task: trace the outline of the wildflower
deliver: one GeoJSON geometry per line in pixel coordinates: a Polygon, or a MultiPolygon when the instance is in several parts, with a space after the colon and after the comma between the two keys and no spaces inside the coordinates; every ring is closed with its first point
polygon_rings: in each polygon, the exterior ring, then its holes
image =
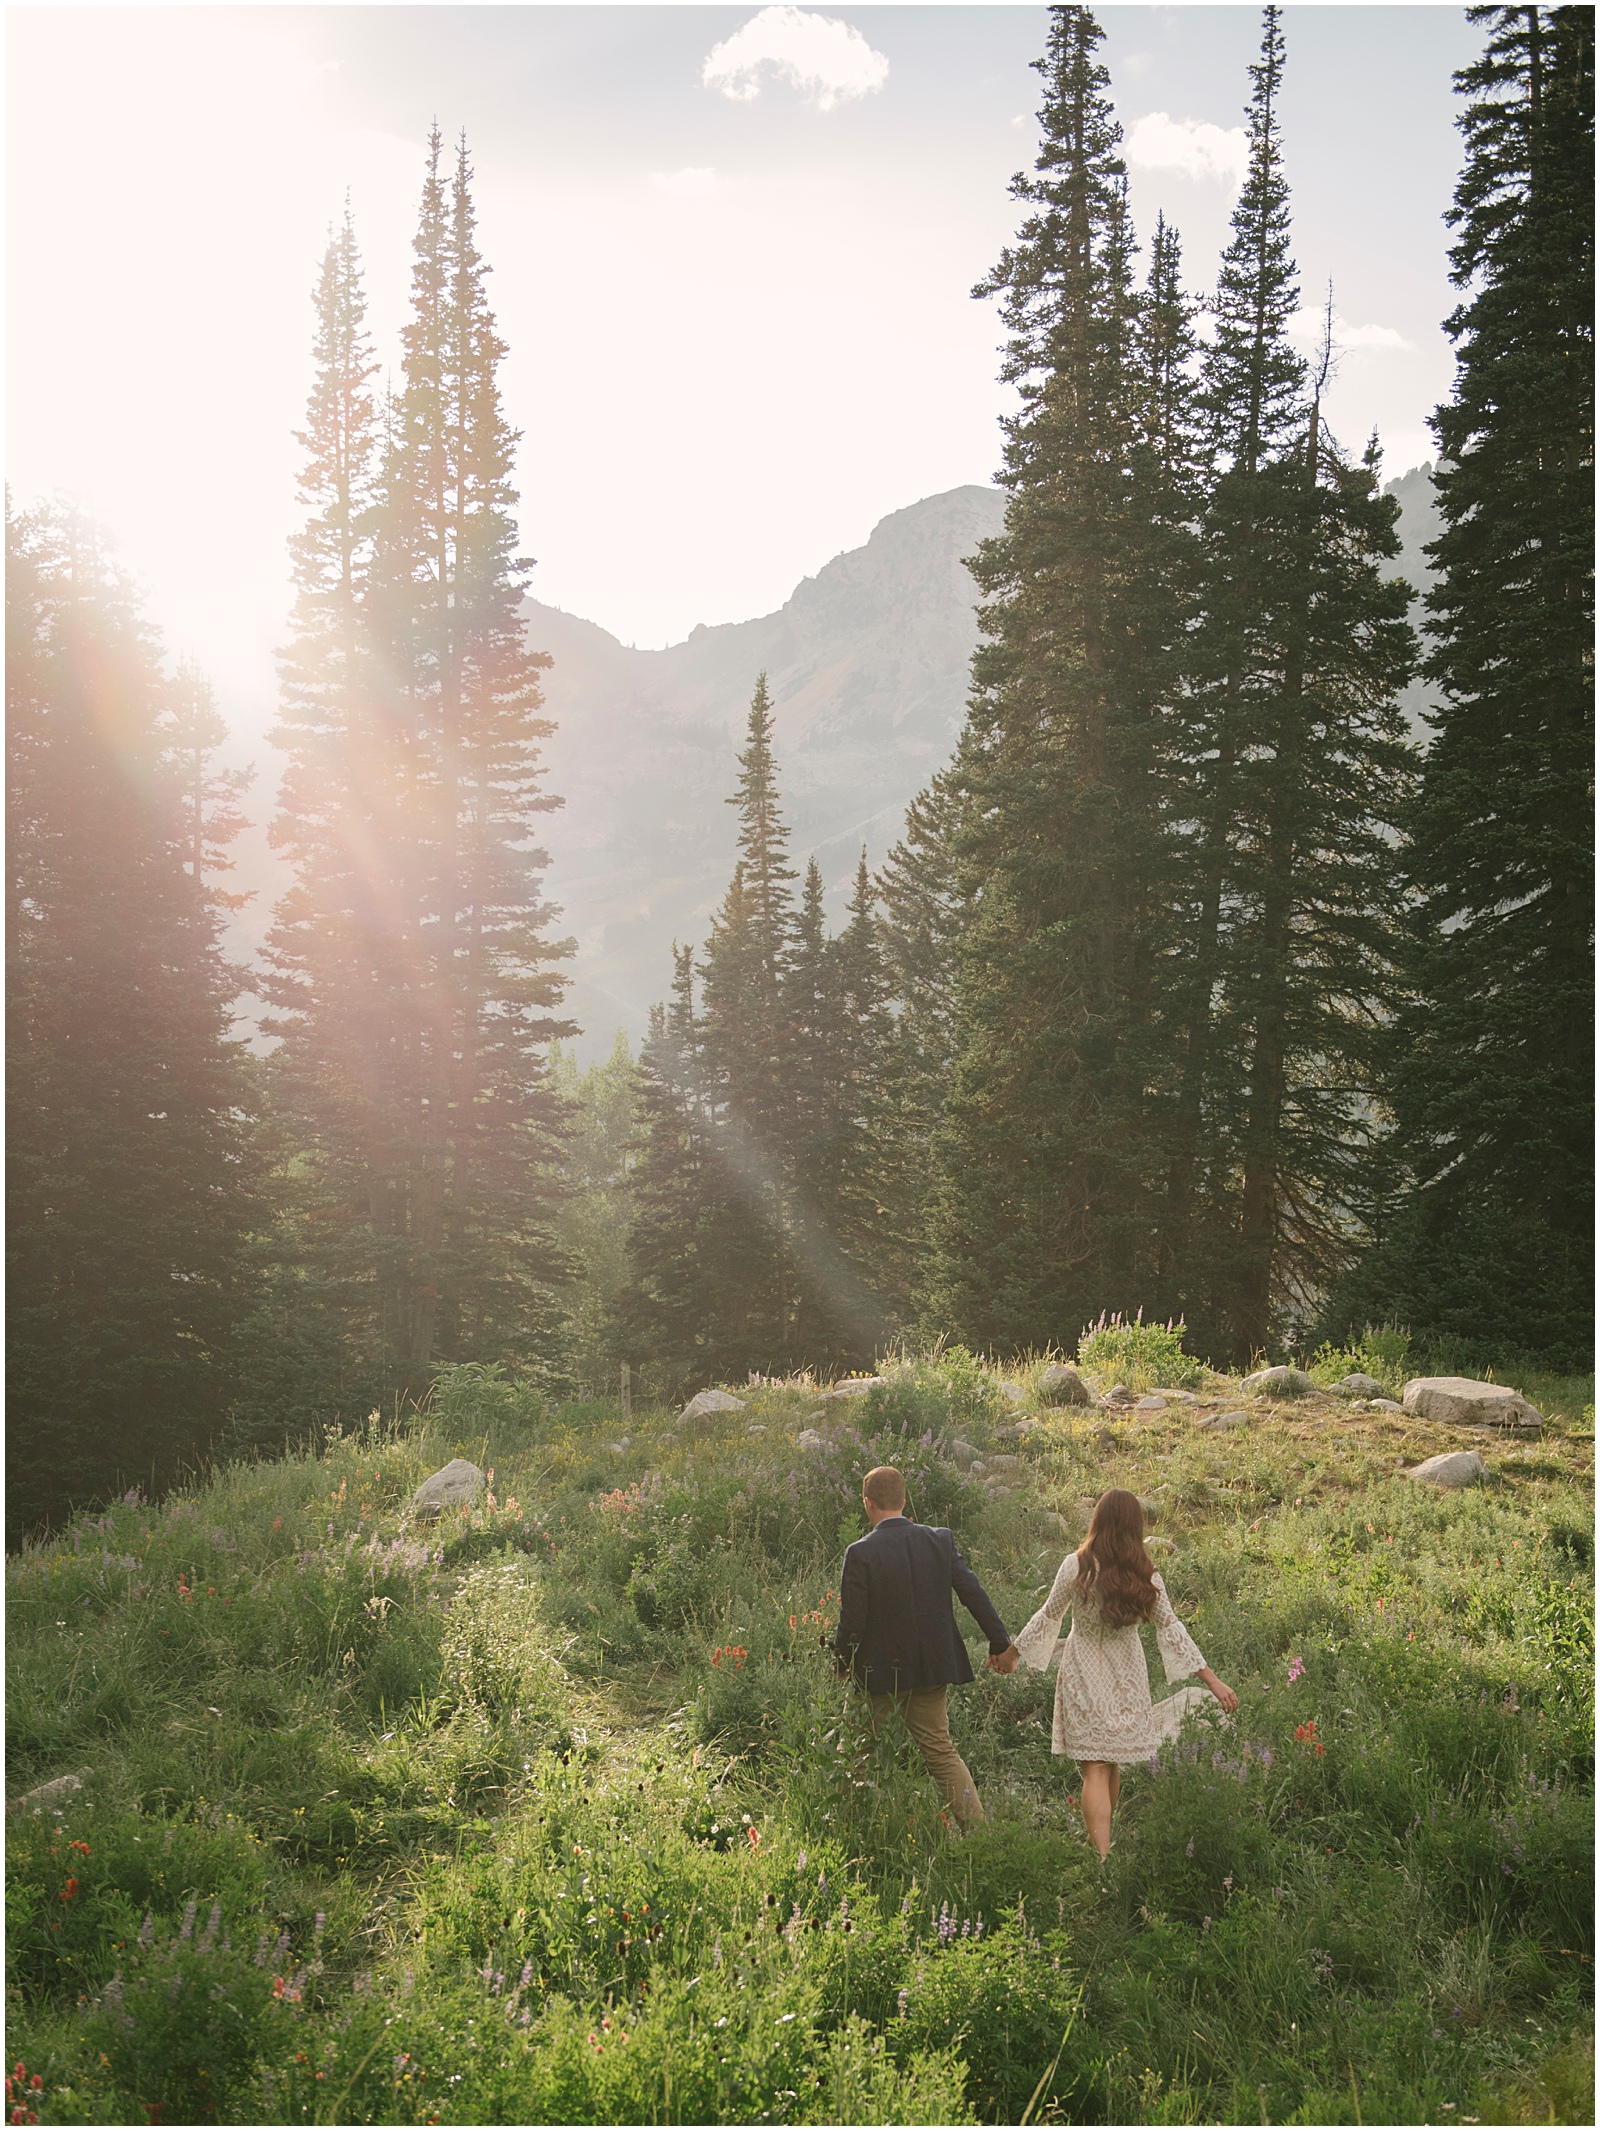
{"type": "Polygon", "coordinates": [[[898,2017],[902,2019],[907,2018],[909,1999],[909,1990],[901,1987],[897,1995],[898,2017]]]}
{"type": "Polygon", "coordinates": [[[1184,1854],[1186,1858],[1192,1859],[1195,1852],[1195,1845],[1192,1835],[1186,1845],[1184,1854]]]}
{"type": "Polygon", "coordinates": [[[1213,1920],[1211,1916],[1207,1915],[1202,1919],[1202,1936],[1209,1932],[1213,1920]]]}
{"type": "Polygon", "coordinates": [[[80,1891],[79,1882],[75,1876],[69,1876],[60,1894],[60,1899],[64,1902],[69,1902],[75,1899],[80,1891]]]}
{"type": "Polygon", "coordinates": [[[748,1830],[748,1836],[752,1849],[758,1849],[761,1841],[760,1829],[753,1825],[748,1830]]]}
{"type": "Polygon", "coordinates": [[[1292,1658],[1287,1677],[1288,1684],[1293,1684],[1302,1677],[1305,1669],[1302,1658],[1297,1655],[1292,1658]]]}

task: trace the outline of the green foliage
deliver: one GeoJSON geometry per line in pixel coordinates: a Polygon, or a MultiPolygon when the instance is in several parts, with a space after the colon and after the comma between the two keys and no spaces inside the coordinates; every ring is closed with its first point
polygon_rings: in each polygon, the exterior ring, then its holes
{"type": "Polygon", "coordinates": [[[1181,1321],[1162,1324],[1145,1321],[1141,1314],[1130,1320],[1104,1313],[1096,1323],[1085,1328],[1077,1348],[1078,1362],[1131,1389],[1147,1389],[1153,1386],[1184,1388],[1200,1383],[1205,1373],[1202,1363],[1183,1351],[1184,1326],[1181,1321]]]}
{"type": "Polygon", "coordinates": [[[8,1131],[8,1536],[135,1481],[168,1483],[202,1458],[222,1426],[235,1379],[237,1326],[246,1309],[244,1246],[259,1174],[250,1132],[253,1081],[231,1033],[234,974],[220,951],[225,898],[212,884],[221,844],[238,828],[231,797],[207,771],[216,728],[192,671],[174,685],[160,671],[160,648],[91,526],[53,509],[15,517],[7,506],[8,1131]]]}
{"type": "MultiPolygon", "coordinates": [[[[1003,1499],[953,1470],[940,1448],[957,1431],[986,1442],[1011,1410],[995,1369],[954,1348],[890,1364],[886,1385],[818,1413],[806,1384],[750,1384],[745,1407],[682,1443],[642,1410],[623,1449],[615,1404],[547,1408],[491,1370],[453,1372],[417,1433],[373,1428],[277,1463],[226,1468],[193,1500],[123,1503],[8,1565],[11,1795],[71,1766],[93,1769],[86,1790],[11,1820],[8,1927],[14,2053],[44,2077],[49,2120],[385,2121],[1009,2121],[1027,2108],[1080,2121],[1324,2120],[1368,2116],[1581,2114],[1592,1879],[1593,1683],[1589,1444],[1561,1436],[1491,1454],[1491,1483],[1459,1496],[1396,1488],[1389,1446],[1435,1447],[1430,1425],[1307,1398],[1292,1417],[1213,1437],[1176,1412],[1114,1438],[1064,1412],[1020,1439],[1019,1493],[1003,1499]],[[1231,1728],[1196,1731],[1126,1781],[1110,1865],[1089,1853],[1071,1798],[1077,1776],[1048,1753],[1049,1678],[985,1675],[951,1697],[953,1727],[991,1816],[970,1841],[950,1841],[918,1757],[896,1723],[874,1737],[824,1649],[863,1470],[887,1456],[909,1473],[920,1514],[947,1518],[1010,1625],[1027,1618],[1066,1543],[1039,1516],[1114,1483],[1163,1493],[1168,1588],[1243,1708],[1231,1728]],[[402,1514],[419,1477],[461,1451],[494,1466],[493,1494],[415,1539],[402,1514]]],[[[1381,1331],[1360,1358],[1405,1367],[1399,1338],[1381,1331]]]]}
{"type": "Polygon", "coordinates": [[[1387,1097],[1398,1119],[1398,1167],[1383,1233],[1340,1301],[1348,1313],[1398,1307],[1423,1337],[1513,1348],[1556,1369],[1584,1366],[1593,1338],[1593,180],[1593,11],[1567,6],[1474,11],[1486,32],[1482,56],[1457,77],[1466,150],[1453,207],[1452,277],[1463,299],[1445,325],[1456,346],[1455,390],[1434,416],[1441,457],[1434,477],[1444,529],[1433,547],[1428,674],[1442,695],[1419,794],[1406,822],[1408,867],[1419,905],[1407,952],[1409,1000],[1389,1046],[1387,1097]]]}

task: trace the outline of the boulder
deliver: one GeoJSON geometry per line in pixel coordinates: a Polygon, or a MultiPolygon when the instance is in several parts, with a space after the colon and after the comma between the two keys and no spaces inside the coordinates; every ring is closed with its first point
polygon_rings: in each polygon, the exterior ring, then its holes
{"type": "Polygon", "coordinates": [[[1306,1373],[1294,1368],[1280,1365],[1257,1371],[1241,1380],[1241,1391],[1248,1395],[1284,1398],[1296,1397],[1314,1392],[1317,1387],[1306,1373]]]}
{"type": "Polygon", "coordinates": [[[1158,1521],[1163,1512],[1163,1505],[1159,1498],[1140,1498],[1140,1506],[1146,1521],[1158,1521]]]}
{"type": "Polygon", "coordinates": [[[813,1429],[808,1428],[801,1431],[796,1439],[797,1447],[806,1452],[814,1452],[826,1449],[828,1445],[826,1438],[813,1429]]]}
{"type": "Polygon", "coordinates": [[[951,1459],[960,1467],[969,1468],[980,1460],[980,1454],[977,1448],[965,1440],[957,1438],[950,1441],[948,1447],[951,1459]]]}
{"type": "Polygon", "coordinates": [[[475,1464],[463,1458],[456,1458],[430,1476],[415,1491],[408,1506],[410,1515],[423,1519],[435,1518],[446,1510],[465,1506],[475,1501],[486,1486],[486,1475],[475,1464]]]}
{"type": "Polygon", "coordinates": [[[1368,1404],[1375,1408],[1395,1412],[1404,1412],[1405,1408],[1400,1403],[1386,1397],[1369,1399],[1368,1404]]]}
{"type": "Polygon", "coordinates": [[[1138,1399],[1134,1408],[1135,1412],[1152,1415],[1166,1411],[1167,1403],[1165,1398],[1152,1392],[1138,1399]]]}
{"type": "Polygon", "coordinates": [[[39,1814],[60,1810],[73,1795],[82,1790],[93,1774],[88,1767],[67,1773],[43,1783],[7,1803],[7,1813],[28,1812],[39,1814]]]}
{"type": "Polygon", "coordinates": [[[1103,1406],[1114,1408],[1131,1408],[1135,1402],[1135,1396],[1126,1386],[1118,1384],[1113,1386],[1102,1395],[1101,1402],[1103,1406]]]}
{"type": "Polygon", "coordinates": [[[1202,1427],[1213,1430],[1221,1430],[1247,1423],[1251,1417],[1246,1409],[1235,1409],[1226,1412],[1210,1416],[1197,1424],[1202,1427]]]}
{"type": "Polygon", "coordinates": [[[1335,1382],[1330,1388],[1336,1393],[1347,1397],[1367,1399],[1380,1399],[1386,1396],[1385,1385],[1368,1375],[1356,1371],[1335,1382]]]}
{"type": "Polygon", "coordinates": [[[1155,1387],[1153,1394],[1169,1402],[1175,1402],[1193,1406],[1199,1403],[1198,1396],[1192,1391],[1159,1387],[1155,1387]]]}
{"type": "Polygon", "coordinates": [[[1070,1405],[1088,1405],[1092,1396],[1075,1368],[1059,1363],[1051,1363],[1040,1375],[1037,1385],[1037,1395],[1044,1404],[1053,1406],[1070,1405]]]}
{"type": "Polygon", "coordinates": [[[1013,1383],[1003,1381],[997,1386],[1003,1396],[1012,1404],[1020,1404],[1025,1403],[1027,1394],[1022,1387],[1013,1383]]]}
{"type": "Polygon", "coordinates": [[[992,1472],[1001,1472],[1014,1471],[1019,1467],[1020,1461],[1016,1456],[1008,1454],[996,1454],[987,1459],[987,1469],[992,1472]]]}
{"type": "Polygon", "coordinates": [[[746,1409],[745,1402],[720,1389],[708,1389],[699,1393],[687,1403],[678,1416],[679,1424],[701,1421],[722,1413],[743,1413],[746,1409]]]}
{"type": "Polygon", "coordinates": [[[1402,1396],[1403,1410],[1446,1426],[1486,1426],[1504,1429],[1541,1429],[1544,1416],[1510,1387],[1458,1377],[1415,1378],[1406,1384],[1402,1396]]]}
{"type": "Polygon", "coordinates": [[[1060,1513],[1052,1510],[1046,1510],[1044,1514],[1044,1522],[1052,1529],[1062,1534],[1066,1534],[1071,1530],[1068,1522],[1060,1513]]]}
{"type": "Polygon", "coordinates": [[[766,1431],[765,1424],[751,1422],[746,1424],[744,1433],[748,1437],[763,1437],[766,1431]]]}
{"type": "Polygon", "coordinates": [[[1156,1534],[1149,1534],[1145,1540],[1146,1549],[1153,1555],[1171,1555],[1177,1552],[1175,1541],[1167,1536],[1156,1534]]]}
{"type": "Polygon", "coordinates": [[[1474,1485],[1487,1477],[1487,1468],[1478,1450],[1445,1453],[1426,1459],[1404,1476],[1414,1481],[1420,1480],[1442,1488],[1457,1489],[1474,1485]]]}
{"type": "Polygon", "coordinates": [[[857,1396],[885,1385],[888,1380],[879,1375],[850,1379],[836,1384],[821,1396],[825,1399],[834,1400],[857,1396]]]}

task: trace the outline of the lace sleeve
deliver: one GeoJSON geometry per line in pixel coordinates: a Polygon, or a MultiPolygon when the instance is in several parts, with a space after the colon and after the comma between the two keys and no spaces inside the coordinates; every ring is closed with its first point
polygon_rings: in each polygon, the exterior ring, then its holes
{"type": "Polygon", "coordinates": [[[1055,1652],[1062,1622],[1071,1598],[1071,1588],[1077,1576],[1078,1563],[1075,1552],[1064,1560],[1044,1605],[1028,1622],[1015,1638],[1021,1661],[1031,1669],[1042,1671],[1047,1668],[1055,1652]]]}
{"type": "Polygon", "coordinates": [[[1158,1596],[1153,1618],[1157,1631],[1157,1640],[1169,1683],[1190,1677],[1205,1667],[1203,1655],[1172,1607],[1161,1576],[1157,1573],[1154,1578],[1158,1596]]]}

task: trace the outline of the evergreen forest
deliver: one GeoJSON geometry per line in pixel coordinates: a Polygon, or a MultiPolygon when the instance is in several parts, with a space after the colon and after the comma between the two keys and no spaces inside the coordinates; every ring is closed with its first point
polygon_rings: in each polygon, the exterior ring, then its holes
{"type": "Polygon", "coordinates": [[[253,805],[209,677],[169,656],[100,528],[58,504],[7,505],[7,1522],[14,1820],[8,1997],[10,2122],[1499,2122],[1592,2120],[1593,772],[1593,10],[1474,6],[1481,56],[1455,78],[1463,161],[1447,226],[1454,388],[1433,415],[1440,529],[1426,587],[1405,580],[1380,441],[1334,435],[1335,296],[1302,285],[1282,119],[1295,18],[1269,5],[1242,95],[1249,156],[1214,288],[1198,297],[1171,226],[1136,229],[1101,28],[1087,6],[1059,5],[1037,62],[1040,152],[1014,181],[1015,235],[977,289],[1004,324],[1003,528],[970,558],[980,631],[963,731],[876,869],[863,848],[841,921],[785,807],[782,704],[756,672],[724,786],[729,878],[703,938],[677,943],[645,1036],[582,1063],[559,878],[545,854],[548,655],[528,635],[512,429],[467,141],[430,134],[398,345],[376,345],[357,228],[347,209],[316,271],[269,836],[287,871],[259,968],[230,959],[231,853],[253,805]],[[1106,1868],[1085,1848],[1048,1741],[1050,1682],[979,1678],[958,1733],[994,1811],[980,1839],[951,1843],[906,1744],[859,1737],[821,1657],[865,1467],[895,1462],[1019,1627],[1103,1486],[1138,1492],[1179,1609],[1246,1697],[1237,1725],[1136,1772],[1106,1868]],[[1538,1424],[1458,1494],[1400,1485],[1396,1467],[1467,1442],[1401,1404],[1428,1373],[1516,1384],[1538,1424]],[[412,1492],[451,1458],[479,1468],[474,1501],[418,1526],[412,1492]],[[1419,734],[1401,700],[1419,676],[1434,707],[1419,734]]]}

